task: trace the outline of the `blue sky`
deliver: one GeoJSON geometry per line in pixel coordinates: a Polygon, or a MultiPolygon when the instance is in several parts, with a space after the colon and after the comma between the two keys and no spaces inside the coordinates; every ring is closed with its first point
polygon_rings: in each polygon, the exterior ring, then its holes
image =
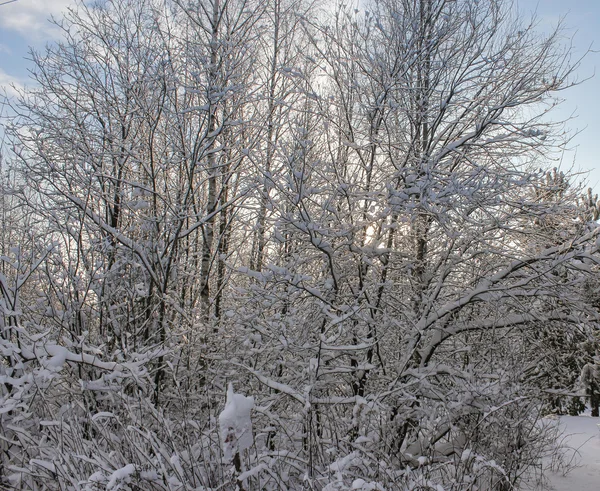
{"type": "MultiPolygon", "coordinates": [[[[27,83],[28,55],[29,45],[40,49],[47,42],[59,36],[59,29],[46,20],[52,16],[60,16],[61,12],[73,4],[75,0],[20,0],[0,7],[0,85],[14,84],[21,85],[27,83]]],[[[579,132],[572,140],[572,151],[565,153],[560,164],[563,169],[589,170],[588,183],[600,193],[600,53],[588,53],[576,74],[582,81],[598,72],[597,76],[563,93],[565,101],[555,114],[554,119],[562,119],[575,115],[568,125],[573,133],[579,132]]],[[[550,30],[562,17],[568,29],[565,34],[573,37],[574,55],[581,56],[590,48],[600,50],[600,0],[518,0],[519,9],[528,17],[536,10],[539,20],[539,30],[550,30]]]]}
{"type": "MultiPolygon", "coordinates": [[[[581,80],[590,79],[562,93],[565,102],[556,110],[555,119],[564,119],[574,115],[568,126],[573,133],[577,133],[571,142],[572,151],[565,153],[561,166],[565,169],[569,169],[590,171],[586,181],[600,194],[600,53],[589,52],[582,61],[576,76],[581,80]]],[[[589,49],[600,50],[600,0],[519,0],[520,9],[525,15],[536,11],[540,21],[539,30],[550,30],[562,19],[566,28],[565,35],[572,37],[575,56],[583,56],[589,49]]]]}

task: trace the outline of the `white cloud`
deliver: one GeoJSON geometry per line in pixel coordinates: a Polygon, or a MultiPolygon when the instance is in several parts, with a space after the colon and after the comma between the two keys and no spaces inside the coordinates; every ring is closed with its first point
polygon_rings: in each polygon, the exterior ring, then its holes
{"type": "Polygon", "coordinates": [[[9,97],[16,96],[24,87],[23,81],[7,73],[0,68],[0,98],[5,95],[9,97]]]}
{"type": "Polygon", "coordinates": [[[56,37],[57,28],[47,20],[54,16],[59,19],[62,13],[70,6],[75,4],[75,0],[18,0],[18,1],[2,6],[2,14],[0,17],[0,28],[17,32],[24,38],[30,42],[45,40],[56,37]]]}

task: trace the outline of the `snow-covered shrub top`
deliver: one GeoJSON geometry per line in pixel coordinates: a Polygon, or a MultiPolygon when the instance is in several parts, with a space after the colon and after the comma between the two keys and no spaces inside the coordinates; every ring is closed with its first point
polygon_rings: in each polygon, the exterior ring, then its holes
{"type": "Polygon", "coordinates": [[[223,448],[224,458],[229,461],[238,453],[248,448],[253,444],[252,423],[250,414],[254,406],[254,398],[234,393],[231,382],[228,387],[226,403],[225,407],[219,416],[219,423],[223,448]]]}

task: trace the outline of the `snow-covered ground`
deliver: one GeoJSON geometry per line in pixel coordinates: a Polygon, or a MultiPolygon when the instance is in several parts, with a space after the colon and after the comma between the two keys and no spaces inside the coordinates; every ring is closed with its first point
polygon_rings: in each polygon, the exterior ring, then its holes
{"type": "Polygon", "coordinates": [[[559,491],[600,491],[600,426],[600,418],[594,418],[587,416],[562,416],[560,420],[560,425],[565,431],[565,443],[571,448],[566,452],[567,460],[571,460],[575,467],[565,476],[560,473],[548,473],[550,488],[559,491]]]}

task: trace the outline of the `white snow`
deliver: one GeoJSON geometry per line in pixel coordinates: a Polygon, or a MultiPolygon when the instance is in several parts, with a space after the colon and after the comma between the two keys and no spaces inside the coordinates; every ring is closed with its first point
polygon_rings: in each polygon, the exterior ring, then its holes
{"type": "Polygon", "coordinates": [[[123,481],[128,481],[129,477],[135,472],[135,466],[132,464],[127,464],[127,465],[113,472],[106,486],[106,491],[120,489],[119,483],[123,481]]]}
{"type": "Polygon", "coordinates": [[[95,421],[99,419],[107,418],[111,418],[115,416],[114,415],[112,412],[98,412],[92,416],[92,420],[95,421]]]}
{"type": "Polygon", "coordinates": [[[367,482],[363,479],[360,478],[353,481],[351,490],[366,491],[382,491],[385,489],[380,484],[373,482],[367,482]]]}
{"type": "Polygon", "coordinates": [[[61,346],[57,345],[47,345],[46,348],[47,353],[52,357],[47,360],[47,366],[50,368],[61,369],[71,354],[67,349],[61,346]]]}
{"type": "Polygon", "coordinates": [[[219,423],[223,448],[224,457],[226,461],[231,461],[234,455],[252,446],[253,440],[251,412],[254,407],[254,401],[253,397],[247,397],[241,394],[234,393],[231,382],[228,387],[226,403],[225,407],[219,416],[219,423]]]}
{"type": "Polygon", "coordinates": [[[566,455],[568,460],[573,458],[572,462],[576,467],[569,472],[566,476],[561,473],[554,473],[548,472],[547,476],[550,482],[551,488],[557,491],[600,491],[600,426],[600,418],[594,418],[587,416],[562,416],[560,420],[560,425],[566,436],[565,442],[570,448],[566,455]]]}
{"type": "Polygon", "coordinates": [[[106,481],[106,477],[102,471],[95,471],[90,477],[89,475],[88,482],[91,483],[101,483],[105,481],[106,481]]]}

